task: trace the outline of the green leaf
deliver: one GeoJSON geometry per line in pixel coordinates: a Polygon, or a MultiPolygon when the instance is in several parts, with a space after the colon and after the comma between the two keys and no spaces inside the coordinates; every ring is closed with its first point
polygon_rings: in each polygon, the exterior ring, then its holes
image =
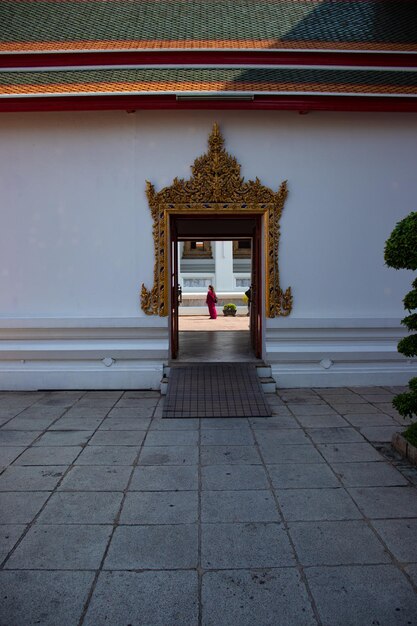
{"type": "Polygon", "coordinates": [[[417,334],[413,334],[404,338],[400,340],[397,347],[399,352],[403,354],[407,357],[412,357],[417,355],[417,334]]]}
{"type": "Polygon", "coordinates": [[[416,313],[409,315],[402,319],[401,322],[404,325],[410,330],[417,330],[417,313],[416,313]]]}
{"type": "Polygon", "coordinates": [[[393,405],[400,414],[404,417],[413,417],[413,415],[417,415],[417,393],[411,392],[405,392],[394,397],[393,401],[393,405]]]}

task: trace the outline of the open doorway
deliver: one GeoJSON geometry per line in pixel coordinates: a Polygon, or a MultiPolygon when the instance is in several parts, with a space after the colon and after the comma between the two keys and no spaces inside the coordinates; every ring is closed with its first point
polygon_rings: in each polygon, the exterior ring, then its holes
{"type": "Polygon", "coordinates": [[[172,215],[170,222],[171,256],[170,324],[171,330],[171,358],[183,362],[255,361],[262,357],[262,305],[261,238],[262,219],[260,215],[188,215],[184,216],[172,215]],[[218,300],[216,306],[218,316],[216,320],[210,319],[206,301],[207,288],[210,284],[214,286],[218,300]],[[223,315],[223,307],[230,304],[236,306],[236,317],[223,315]],[[250,302],[245,294],[250,289],[250,302]]]}

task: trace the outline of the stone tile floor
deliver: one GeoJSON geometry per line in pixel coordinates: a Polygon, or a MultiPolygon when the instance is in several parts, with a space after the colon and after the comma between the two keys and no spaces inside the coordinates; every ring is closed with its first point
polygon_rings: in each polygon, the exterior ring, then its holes
{"type": "Polygon", "coordinates": [[[274,416],[266,418],[161,420],[163,399],[155,392],[2,392],[0,400],[0,626],[104,626],[198,626],[302,626],[306,625],[351,626],[417,625],[417,469],[402,461],[389,445],[391,434],[406,424],[390,405],[395,388],[287,389],[268,397],[274,416]]]}

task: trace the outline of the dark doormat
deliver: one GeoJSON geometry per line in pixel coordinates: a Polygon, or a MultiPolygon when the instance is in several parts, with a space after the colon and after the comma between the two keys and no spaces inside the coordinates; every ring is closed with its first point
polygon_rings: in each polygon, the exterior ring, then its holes
{"type": "Polygon", "coordinates": [[[272,415],[258,377],[255,365],[250,363],[206,363],[171,367],[169,377],[167,394],[164,402],[163,413],[163,418],[240,417],[263,417],[272,415]]]}

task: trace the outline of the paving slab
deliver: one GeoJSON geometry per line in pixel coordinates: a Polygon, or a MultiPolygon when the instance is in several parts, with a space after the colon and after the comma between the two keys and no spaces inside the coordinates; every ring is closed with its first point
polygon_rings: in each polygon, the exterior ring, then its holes
{"type": "Polygon", "coordinates": [[[354,626],[365,625],[398,626],[414,625],[416,618],[416,596],[410,584],[406,578],[394,565],[367,565],[336,567],[319,567],[306,568],[305,573],[309,586],[316,603],[323,625],[328,626],[354,626]]]}
{"type": "Polygon", "coordinates": [[[124,501],[120,519],[120,524],[141,524],[145,525],[154,524],[186,524],[198,522],[198,495],[196,491],[142,491],[136,492],[128,493],[124,501]]]}
{"type": "Polygon", "coordinates": [[[255,430],[270,430],[283,428],[287,429],[296,428],[301,428],[300,424],[297,421],[293,416],[289,415],[275,415],[273,410],[273,415],[269,417],[261,418],[249,418],[249,423],[251,427],[255,430]]]}
{"type": "Polygon", "coordinates": [[[358,519],[362,517],[360,512],[344,489],[340,488],[328,489],[300,489],[276,490],[279,502],[284,518],[289,521],[308,521],[358,519]]]}
{"type": "Polygon", "coordinates": [[[5,524],[0,526],[0,565],[25,531],[27,527],[26,525],[14,524],[5,524]]]}
{"type": "Polygon", "coordinates": [[[145,397],[141,397],[139,403],[137,397],[126,396],[126,394],[123,394],[122,398],[114,405],[113,409],[127,408],[131,409],[154,407],[158,404],[159,400],[159,396],[145,397]]]}
{"type": "Polygon", "coordinates": [[[345,427],[342,428],[338,427],[332,428],[326,427],[324,428],[306,428],[305,433],[311,438],[314,443],[362,443],[365,441],[363,435],[353,428],[345,427]]]}
{"type": "Polygon", "coordinates": [[[148,432],[144,444],[146,446],[173,446],[194,445],[198,445],[199,434],[197,430],[181,430],[177,431],[175,430],[156,430],[148,432]]]}
{"type": "Polygon", "coordinates": [[[136,408],[130,408],[126,407],[122,408],[114,408],[102,417],[107,416],[110,418],[151,418],[155,411],[155,406],[141,407],[137,406],[136,408]]]}
{"type": "Polygon", "coordinates": [[[202,626],[228,626],[235,624],[242,626],[253,626],[257,624],[264,626],[275,626],[279,623],[285,625],[291,624],[298,626],[316,626],[317,624],[306,590],[297,570],[293,568],[284,568],[280,569],[250,570],[232,570],[216,572],[208,572],[203,575],[202,590],[202,626]]]}
{"type": "Polygon", "coordinates": [[[260,447],[263,459],[266,464],[293,463],[295,462],[306,463],[320,463],[325,461],[322,456],[314,445],[310,443],[307,443],[303,445],[288,445],[276,444],[273,442],[263,441],[260,447]]]}
{"type": "MultiPolygon", "coordinates": [[[[249,423],[249,419],[247,418],[202,418],[201,421],[201,429],[204,430],[220,429],[223,430],[227,429],[236,430],[241,430],[247,428],[249,423]]],[[[173,420],[170,419],[169,421],[171,424],[173,420]]],[[[252,418],[255,419],[263,419],[261,418],[252,418]]]]}
{"type": "Polygon", "coordinates": [[[209,465],[202,468],[201,486],[202,490],[210,490],[214,491],[219,490],[242,490],[269,489],[269,484],[265,469],[259,465],[238,465],[230,464],[228,465],[209,465]]]}
{"type": "Polygon", "coordinates": [[[5,467],[12,463],[16,459],[24,452],[26,448],[22,446],[20,447],[2,446],[0,449],[0,465],[5,467]]]}
{"type": "Polygon", "coordinates": [[[103,556],[113,527],[102,525],[46,525],[36,524],[31,528],[6,563],[5,569],[17,569],[34,570],[38,569],[55,570],[87,570],[98,569],[103,556]]]}
{"type": "Polygon", "coordinates": [[[330,405],[337,404],[335,405],[356,404],[364,404],[364,398],[358,394],[350,392],[346,392],[342,394],[321,394],[319,390],[319,395],[324,398],[330,405]]]}
{"type": "Polygon", "coordinates": [[[278,523],[224,523],[222,524],[202,524],[202,567],[209,569],[252,568],[261,568],[295,566],[295,560],[288,536],[282,524],[278,523]]]}
{"type": "Polygon", "coordinates": [[[372,524],[389,549],[399,561],[407,563],[417,563],[417,519],[376,520],[372,524]]]}
{"type": "Polygon", "coordinates": [[[52,491],[63,477],[66,468],[61,466],[39,466],[35,467],[17,466],[10,466],[0,476],[0,491],[52,491]]]}
{"type": "Polygon", "coordinates": [[[82,571],[70,572],[56,571],[52,572],[42,571],[0,571],[0,584],[2,591],[2,601],[0,605],[0,624],[10,626],[33,626],[41,624],[42,626],[73,625],[78,624],[87,597],[94,578],[94,573],[82,571]]]}
{"type": "Polygon", "coordinates": [[[320,404],[296,404],[290,403],[286,405],[296,417],[309,416],[337,416],[337,411],[327,404],[320,400],[320,404]]]}
{"type": "Polygon", "coordinates": [[[198,560],[198,532],[197,525],[183,525],[122,526],[116,527],[104,565],[104,569],[115,570],[126,570],[149,569],[153,570],[168,569],[183,569],[196,568],[198,560]]]}
{"type": "Polygon", "coordinates": [[[203,491],[201,495],[201,517],[202,521],[207,523],[226,522],[258,522],[279,521],[279,516],[276,507],[274,499],[271,492],[267,490],[251,491],[203,491]]]}
{"type": "Polygon", "coordinates": [[[159,417],[153,419],[149,430],[189,430],[193,429],[198,430],[200,423],[200,419],[198,418],[177,419],[173,418],[167,419],[162,419],[162,411],[159,417]]]}
{"type": "MultiPolygon", "coordinates": [[[[272,404],[271,407],[271,417],[283,417],[292,416],[291,412],[290,411],[286,406],[287,405],[282,405],[272,404]]],[[[259,419],[263,419],[262,417],[259,419]]],[[[248,418],[251,419],[253,418],[248,418]]]]}
{"type": "Polygon", "coordinates": [[[311,488],[319,488],[340,487],[340,483],[334,473],[327,464],[322,463],[314,464],[291,463],[286,464],[268,465],[268,470],[274,487],[278,489],[311,488]]]}
{"type": "Polygon", "coordinates": [[[113,524],[122,500],[123,494],[120,492],[59,492],[53,494],[38,519],[38,523],[47,524],[113,524]]]}
{"type": "Polygon", "coordinates": [[[198,461],[198,447],[189,445],[187,446],[153,446],[143,447],[139,457],[139,465],[195,465],[198,461]]]}
{"type": "Polygon", "coordinates": [[[2,431],[6,431],[10,430],[19,431],[19,430],[26,431],[42,431],[48,428],[57,418],[56,416],[52,417],[26,417],[18,416],[8,421],[2,428],[2,431]]]}
{"type": "Polygon", "coordinates": [[[319,394],[313,391],[308,389],[304,391],[300,389],[295,389],[285,390],[280,388],[276,391],[278,396],[284,403],[311,404],[316,403],[323,404],[323,401],[319,394]]]}
{"type": "Polygon", "coordinates": [[[50,465],[60,465],[67,466],[74,462],[77,457],[83,449],[81,446],[44,446],[40,447],[31,447],[27,449],[14,461],[14,465],[25,465],[32,466],[39,465],[43,466],[50,465]]]}
{"type": "Polygon", "coordinates": [[[27,524],[31,522],[39,512],[46,501],[51,496],[49,492],[4,492],[0,494],[0,524],[27,524]]]}
{"type": "Polygon", "coordinates": [[[14,447],[27,446],[31,444],[42,434],[42,430],[35,431],[33,430],[27,431],[29,430],[6,430],[3,426],[0,430],[0,446],[10,446],[14,447]]]}
{"type": "Polygon", "coordinates": [[[407,574],[409,577],[411,581],[415,586],[417,589],[417,564],[413,564],[404,568],[404,570],[407,574]]]}
{"type": "Polygon", "coordinates": [[[367,427],[362,427],[360,430],[361,434],[368,440],[371,442],[391,442],[393,434],[400,430],[398,424],[394,425],[379,426],[367,427]]]}
{"type": "Polygon", "coordinates": [[[75,462],[76,465],[132,465],[135,461],[138,454],[136,447],[120,446],[90,446],[85,447],[75,462]]]}
{"type": "Polygon", "coordinates": [[[349,492],[359,507],[367,517],[375,519],[380,518],[402,518],[417,517],[417,491],[414,487],[408,486],[392,486],[390,487],[375,487],[349,488],[349,492]]]}
{"type": "Polygon", "coordinates": [[[73,407],[66,412],[66,417],[71,418],[98,418],[103,419],[109,414],[109,410],[107,408],[103,408],[95,407],[94,404],[90,406],[80,407],[73,407]]]}
{"type": "Polygon", "coordinates": [[[128,417],[120,418],[110,417],[100,421],[99,431],[104,430],[108,431],[121,430],[133,430],[146,431],[151,423],[151,418],[147,417],[136,417],[132,418],[128,417]]]}
{"type": "Polygon", "coordinates": [[[48,446],[46,447],[55,446],[83,446],[88,442],[94,431],[79,430],[81,431],[69,430],[65,431],[61,430],[51,430],[46,432],[38,439],[34,442],[34,446],[48,446]]]}
{"type": "Polygon", "coordinates": [[[161,395],[160,395],[159,391],[149,390],[126,390],[123,395],[126,398],[133,399],[152,398],[156,398],[157,402],[160,402],[161,395]]]}
{"type": "Polygon", "coordinates": [[[384,402],[380,403],[375,402],[374,405],[376,409],[389,415],[393,417],[401,417],[398,411],[393,407],[392,402],[384,402]]]}
{"type": "Polygon", "coordinates": [[[382,543],[378,539],[364,520],[351,521],[289,522],[289,533],[293,540],[300,563],[305,566],[330,565],[368,564],[390,562],[390,558],[386,552],[382,543]]]}
{"type": "Polygon", "coordinates": [[[304,415],[297,414],[297,421],[305,428],[334,428],[339,427],[341,428],[349,426],[349,424],[344,418],[339,415],[335,414],[325,415],[308,415],[310,414],[304,415]]]}
{"type": "Polygon", "coordinates": [[[124,392],[119,390],[91,390],[85,392],[80,402],[87,402],[93,400],[110,403],[114,403],[121,397],[124,392]]]}
{"type": "Polygon", "coordinates": [[[358,404],[344,403],[345,404],[332,403],[333,409],[342,415],[347,416],[351,413],[353,414],[364,413],[378,413],[379,411],[378,407],[374,405],[367,403],[358,404]]]}
{"type": "Polygon", "coordinates": [[[266,432],[261,430],[256,431],[256,439],[261,448],[266,444],[269,445],[292,445],[296,444],[300,445],[308,443],[309,441],[305,433],[302,429],[277,429],[275,430],[266,432]]]}
{"type": "Polygon", "coordinates": [[[230,430],[213,429],[204,431],[201,436],[201,441],[202,445],[230,445],[234,446],[249,445],[253,445],[254,442],[253,435],[249,427],[245,428],[238,429],[230,430]]]}
{"type": "Polygon", "coordinates": [[[366,442],[362,443],[319,444],[318,449],[327,461],[331,464],[335,462],[349,462],[372,461],[382,461],[381,455],[377,452],[373,446],[366,442]]]}
{"type": "Polygon", "coordinates": [[[360,428],[365,427],[365,428],[369,427],[390,426],[395,426],[397,423],[392,417],[383,413],[367,413],[363,414],[352,414],[346,415],[345,420],[353,426],[360,428]]]}
{"type": "Polygon", "coordinates": [[[43,405],[38,403],[27,408],[16,416],[20,419],[24,419],[28,420],[35,419],[44,419],[48,418],[52,420],[58,419],[62,415],[66,412],[66,407],[62,406],[59,407],[43,405]]]}
{"type": "Polygon", "coordinates": [[[97,431],[91,438],[88,443],[94,446],[104,446],[108,445],[113,446],[134,446],[136,447],[141,445],[145,437],[146,431],[132,430],[133,431],[125,430],[121,430],[107,431],[103,430],[101,431],[97,431]]]}
{"type": "Polygon", "coordinates": [[[73,430],[77,431],[84,430],[92,432],[104,421],[100,418],[94,417],[69,417],[65,415],[59,419],[49,426],[48,430],[62,430],[66,431],[73,430]]]}
{"type": "Polygon", "coordinates": [[[254,446],[225,446],[213,446],[201,445],[201,462],[204,467],[204,465],[243,464],[261,464],[261,460],[258,452],[254,446]]]}
{"type": "Polygon", "coordinates": [[[394,486],[395,485],[407,485],[408,483],[401,473],[391,465],[387,463],[373,462],[361,462],[357,463],[332,463],[333,470],[345,486],[352,487],[394,486]]]}
{"type": "Polygon", "coordinates": [[[112,626],[125,626],[129,624],[140,624],[156,626],[165,626],[177,624],[183,626],[196,626],[198,622],[198,581],[196,572],[190,571],[164,571],[148,572],[101,572],[82,626],[94,626],[107,623],[112,626]]]}
{"type": "Polygon", "coordinates": [[[129,488],[132,491],[167,491],[198,490],[198,465],[186,465],[184,466],[143,466],[135,468],[129,488]]]}
{"type": "Polygon", "coordinates": [[[113,465],[109,466],[75,466],[71,468],[59,487],[60,491],[123,491],[127,486],[132,470],[131,466],[122,466],[113,465]]]}
{"type": "Polygon", "coordinates": [[[40,394],[0,393],[0,434],[7,445],[0,446],[0,555],[0,575],[25,589],[8,590],[5,626],[17,616],[17,626],[51,623],[49,607],[56,605],[59,626],[86,624],[185,624],[298,626],[303,623],[337,626],[346,611],[346,624],[391,626],[410,622],[409,606],[416,606],[417,573],[416,545],[417,503],[417,472],[392,451],[385,432],[399,429],[401,420],[386,399],[393,389],[282,390],[269,396],[273,415],[254,418],[162,419],[163,400],[157,392],[48,392],[40,394]],[[393,619],[385,596],[399,600],[393,619]],[[60,575],[70,585],[58,598],[60,575]],[[319,610],[311,607],[304,575],[319,610]],[[17,605],[20,593],[24,614],[17,605]],[[88,573],[88,583],[78,583],[88,573]],[[45,581],[40,591],[37,580],[45,581]],[[202,584],[202,605],[198,604],[202,584]],[[10,417],[2,417],[2,407],[10,417]],[[388,585],[394,579],[394,592],[388,585]]]}

